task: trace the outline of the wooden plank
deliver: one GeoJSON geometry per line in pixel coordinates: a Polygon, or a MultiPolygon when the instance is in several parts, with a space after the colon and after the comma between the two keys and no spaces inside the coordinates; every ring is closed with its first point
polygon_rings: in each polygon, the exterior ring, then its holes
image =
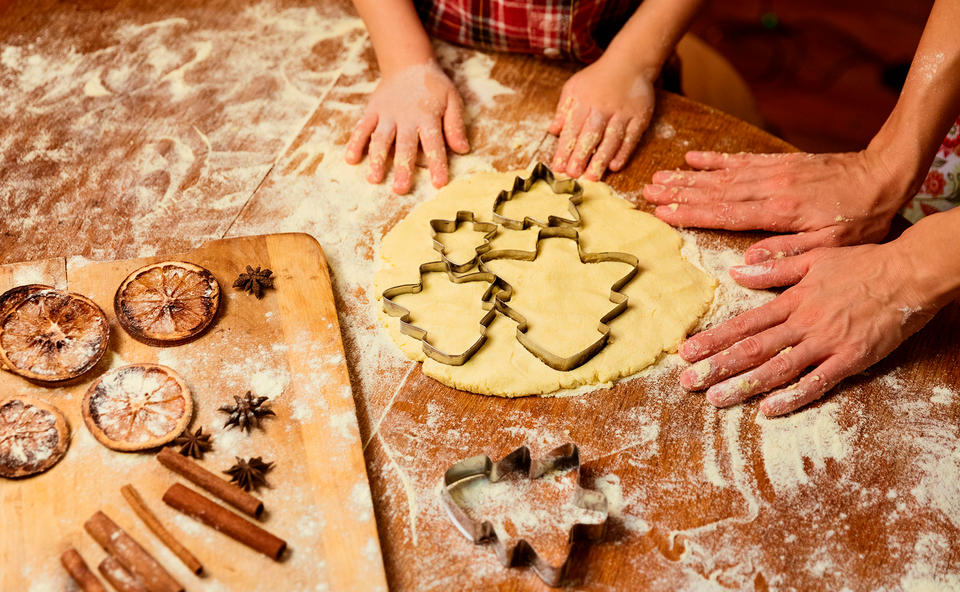
{"type": "Polygon", "coordinates": [[[55,258],[24,263],[0,265],[0,294],[11,288],[27,284],[40,284],[49,285],[61,289],[65,288],[67,283],[66,268],[66,260],[62,258],[55,258]]]}
{"type": "Polygon", "coordinates": [[[224,289],[221,310],[212,330],[196,341],[176,348],[156,349],[133,340],[116,325],[112,310],[113,292],[125,276],[135,268],[167,257],[98,263],[75,260],[69,271],[69,288],[89,296],[107,311],[113,328],[110,351],[101,366],[77,384],[55,389],[34,386],[8,373],[0,374],[0,392],[28,392],[62,408],[72,428],[72,442],[65,459],[49,472],[24,481],[0,480],[0,509],[5,531],[0,543],[0,564],[19,567],[0,571],[0,589],[61,589],[68,580],[56,559],[67,546],[75,546],[93,566],[104,553],[81,530],[84,519],[102,508],[145,546],[190,590],[235,590],[307,589],[326,584],[330,589],[385,590],[386,586],[354,407],[325,259],[315,240],[301,233],[216,241],[192,251],[169,257],[192,261],[210,268],[224,289]],[[107,368],[136,362],[159,362],[178,370],[192,389],[196,411],[191,430],[201,425],[213,435],[213,449],[201,463],[216,473],[232,465],[235,457],[260,456],[277,464],[267,477],[271,487],[259,492],[267,509],[263,526],[287,540],[292,553],[280,564],[258,556],[243,546],[162,505],[160,495],[177,479],[149,455],[111,452],[94,441],[80,417],[80,399],[92,380],[107,368]],[[197,579],[162,546],[121,499],[119,487],[128,482],[134,484],[159,518],[177,532],[206,566],[207,576],[197,579]],[[265,428],[248,434],[224,428],[219,406],[248,390],[271,398],[278,417],[265,420],[265,428]],[[228,287],[246,263],[275,269],[278,285],[260,300],[228,287]]]}
{"type": "MultiPolygon", "coordinates": [[[[193,246],[207,237],[282,230],[310,232],[322,243],[329,260],[390,582],[393,589],[543,589],[532,574],[501,568],[486,549],[473,547],[446,523],[434,491],[444,466],[478,451],[497,456],[524,442],[538,453],[571,438],[583,445],[586,484],[606,487],[619,507],[609,538],[576,561],[577,588],[676,590],[717,586],[738,589],[895,588],[926,580],[947,589],[956,581],[957,552],[955,450],[960,382],[957,306],[951,307],[875,369],[848,381],[818,407],[776,424],[756,418],[755,403],[720,412],[676,388],[677,367],[577,398],[503,401],[452,391],[421,375],[418,367],[402,359],[377,326],[370,289],[380,237],[415,205],[434,194],[421,170],[413,195],[400,197],[363,181],[364,168],[343,165],[341,148],[376,81],[372,52],[347,1],[316,5],[224,3],[194,5],[103,3],[104,15],[57,5],[6,7],[0,13],[0,36],[17,48],[6,57],[18,67],[0,71],[0,83],[16,113],[0,110],[0,121],[9,129],[0,163],[0,210],[0,237],[0,261],[78,253],[109,258],[164,250],[163,244],[193,246]],[[184,99],[168,105],[173,85],[151,62],[152,50],[168,45],[183,63],[202,41],[225,43],[183,71],[184,99]],[[220,132],[211,149],[224,153],[220,164],[203,167],[195,185],[183,188],[173,180],[191,169],[183,145],[196,155],[206,150],[189,138],[198,121],[220,132]],[[83,95],[91,73],[100,66],[99,83],[117,97],[83,95]],[[109,85],[118,75],[105,55],[127,67],[131,90],[109,85]],[[33,51],[40,59],[37,71],[23,69],[33,51]],[[68,83],[65,95],[53,82],[53,75],[68,83]],[[288,26],[291,38],[268,34],[288,26]],[[247,120],[273,122],[246,128],[247,120]]],[[[504,171],[549,156],[552,143],[543,132],[570,66],[526,57],[484,54],[441,46],[441,57],[472,107],[470,129],[474,153],[452,161],[456,175],[491,166],[504,171]]],[[[639,192],[653,170],[681,166],[686,149],[789,151],[785,143],[707,107],[660,93],[655,121],[627,170],[606,179],[624,197],[647,210],[639,192]]],[[[700,246],[732,260],[757,234],[695,232],[700,246]]],[[[15,496],[0,506],[4,524],[28,502],[15,496]]],[[[54,503],[41,494],[32,503],[54,503]]]]}
{"type": "Polygon", "coordinates": [[[355,35],[363,33],[358,20],[343,16],[341,4],[279,5],[220,0],[206,3],[110,3],[107,11],[101,2],[6,4],[0,8],[0,31],[5,45],[0,80],[4,98],[0,121],[5,131],[0,156],[0,202],[4,211],[18,215],[0,217],[0,259],[14,261],[75,254],[104,259],[191,248],[224,233],[337,75],[337,69],[355,35]]]}

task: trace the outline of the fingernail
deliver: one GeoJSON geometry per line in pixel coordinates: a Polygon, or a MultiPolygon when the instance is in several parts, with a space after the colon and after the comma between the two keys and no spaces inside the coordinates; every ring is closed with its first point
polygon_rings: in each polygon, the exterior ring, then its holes
{"type": "Polygon", "coordinates": [[[688,151],[686,156],[693,158],[701,158],[707,153],[700,151],[688,151]]]}
{"type": "Polygon", "coordinates": [[[756,248],[748,251],[746,255],[747,263],[759,263],[767,261],[772,258],[772,254],[769,250],[762,248],[756,248]]]}
{"type": "Polygon", "coordinates": [[[751,265],[735,266],[731,268],[731,272],[737,273],[738,275],[751,277],[763,275],[769,272],[771,269],[770,265],[766,264],[759,264],[757,265],[751,265]]]}
{"type": "Polygon", "coordinates": [[[680,376],[681,384],[688,388],[697,388],[703,386],[707,378],[710,374],[712,368],[709,360],[702,360],[684,371],[680,376]]]}
{"type": "Polygon", "coordinates": [[[725,407],[743,400],[759,385],[759,381],[743,376],[739,376],[715,385],[709,389],[706,396],[709,401],[716,406],[721,407],[725,407]]]}
{"type": "Polygon", "coordinates": [[[694,357],[699,353],[700,349],[696,342],[690,341],[688,340],[681,344],[679,351],[682,358],[688,359],[694,357]]]}
{"type": "Polygon", "coordinates": [[[657,196],[663,193],[666,189],[666,187],[662,185],[652,184],[645,185],[644,192],[651,196],[657,196]]]}
{"type": "Polygon", "coordinates": [[[729,388],[727,383],[722,383],[712,387],[707,391],[706,396],[707,400],[713,405],[717,407],[725,407],[735,403],[735,397],[729,388]]]}
{"type": "Polygon", "coordinates": [[[786,414],[797,406],[797,401],[805,395],[797,387],[789,387],[770,395],[761,402],[760,407],[765,416],[772,417],[786,414]]]}

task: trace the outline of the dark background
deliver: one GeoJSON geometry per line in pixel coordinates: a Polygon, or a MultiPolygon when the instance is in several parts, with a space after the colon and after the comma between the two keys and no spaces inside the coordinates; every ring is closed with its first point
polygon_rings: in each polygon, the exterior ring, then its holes
{"type": "Polygon", "coordinates": [[[810,151],[841,151],[862,149],[883,123],[893,106],[933,2],[929,0],[712,0],[704,7],[692,30],[729,60],[747,81],[767,122],[767,129],[802,149],[810,151]]]}

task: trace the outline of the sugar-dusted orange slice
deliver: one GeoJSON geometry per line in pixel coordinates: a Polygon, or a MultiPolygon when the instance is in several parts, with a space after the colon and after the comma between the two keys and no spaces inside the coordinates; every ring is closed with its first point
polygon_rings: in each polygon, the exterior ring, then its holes
{"type": "MultiPolygon", "coordinates": [[[[0,321],[18,304],[31,294],[48,289],[54,289],[50,286],[38,284],[27,284],[12,288],[0,295],[0,321]]],[[[5,369],[6,367],[0,359],[0,369],[5,369]]]]}
{"type": "Polygon", "coordinates": [[[74,379],[93,368],[106,352],[109,342],[109,322],[99,306],[85,296],[49,289],[39,289],[21,298],[0,320],[0,361],[5,369],[31,380],[50,383],[74,379]]]}
{"type": "Polygon", "coordinates": [[[55,289],[51,286],[36,284],[27,284],[12,288],[0,295],[0,320],[17,305],[32,294],[41,291],[55,289]]]}
{"type": "Polygon", "coordinates": [[[69,443],[69,427],[62,413],[55,407],[33,397],[18,395],[0,400],[0,477],[13,478],[25,477],[46,471],[56,464],[64,455],[69,443]]]}
{"type": "Polygon", "coordinates": [[[188,262],[167,261],[137,269],[127,277],[117,290],[114,301],[115,312],[122,327],[134,338],[150,345],[161,346],[178,345],[196,338],[210,325],[216,314],[220,300],[220,287],[213,274],[206,269],[188,262]]]}
{"type": "Polygon", "coordinates": [[[134,451],[160,447],[172,441],[181,434],[190,422],[193,411],[193,401],[188,387],[176,372],[165,366],[150,364],[136,364],[116,368],[104,374],[89,388],[82,402],[82,415],[89,430],[98,441],[109,448],[120,451],[134,451]]]}

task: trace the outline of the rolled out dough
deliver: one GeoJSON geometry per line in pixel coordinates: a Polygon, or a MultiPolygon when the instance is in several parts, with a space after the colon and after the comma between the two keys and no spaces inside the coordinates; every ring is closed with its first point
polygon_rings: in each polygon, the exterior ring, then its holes
{"type": "MultiPolygon", "coordinates": [[[[500,314],[489,326],[485,345],[463,366],[446,365],[424,356],[420,341],[401,333],[399,319],[385,314],[378,296],[391,286],[421,282],[420,264],[441,259],[432,242],[430,219],[453,219],[458,211],[472,211],[478,221],[492,222],[492,204],[499,191],[510,188],[519,173],[480,173],[453,181],[432,199],[419,205],[384,237],[381,247],[382,265],[375,278],[380,318],[405,355],[423,362],[423,373],[449,386],[478,393],[508,397],[551,393],[558,390],[605,383],[636,373],[656,361],[663,352],[674,350],[710,305],[717,282],[681,257],[682,237],[667,225],[616,196],[607,184],[585,181],[579,230],[581,247],[588,252],[615,251],[632,253],[640,260],[640,273],[622,291],[630,298],[627,310],[610,322],[611,334],[607,346],[586,364],[567,372],[550,369],[516,340],[516,323],[500,314]]],[[[575,242],[557,237],[543,241],[536,261],[497,260],[489,262],[492,270],[516,288],[510,305],[520,310],[530,323],[530,336],[560,355],[570,355],[596,339],[599,319],[614,305],[609,301],[610,287],[628,268],[623,263],[580,264],[575,242]]],[[[463,351],[479,337],[483,311],[480,300],[487,285],[481,282],[454,284],[442,273],[423,274],[423,292],[398,297],[394,301],[410,310],[414,324],[427,330],[432,343],[449,354],[463,351]]],[[[567,196],[557,196],[541,181],[524,194],[506,203],[502,213],[516,220],[528,215],[545,221],[549,214],[568,217],[567,196]]],[[[465,222],[455,233],[439,235],[452,260],[469,261],[484,235],[465,222]]],[[[535,250],[538,227],[516,232],[501,226],[491,243],[493,249],[535,250]]]]}

